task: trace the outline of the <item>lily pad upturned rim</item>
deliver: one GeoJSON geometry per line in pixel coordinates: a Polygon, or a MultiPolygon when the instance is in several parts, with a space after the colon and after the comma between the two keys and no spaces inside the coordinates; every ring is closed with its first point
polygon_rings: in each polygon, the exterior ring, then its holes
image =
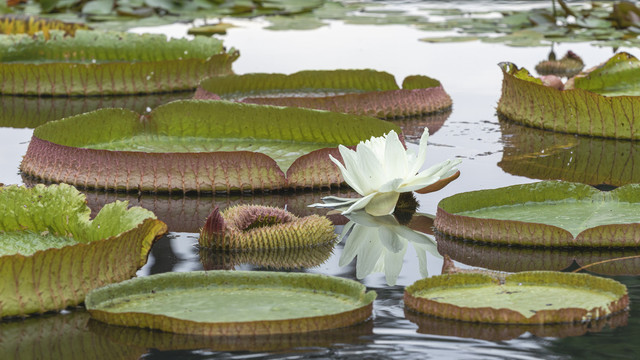
{"type": "Polygon", "coordinates": [[[94,288],[131,278],[146,263],[152,244],[167,232],[167,227],[148,210],[137,207],[127,209],[128,202],[118,202],[107,204],[96,217],[90,220],[90,210],[86,204],[86,197],[73,187],[65,184],[26,188],[13,185],[4,187],[0,183],[0,196],[4,192],[13,192],[14,205],[21,210],[3,214],[7,219],[2,231],[25,228],[31,231],[57,233],[75,237],[79,243],[62,247],[39,250],[30,255],[18,253],[0,256],[0,286],[4,294],[0,305],[0,317],[11,316],[24,316],[28,314],[59,310],[82,303],[86,294],[94,288]],[[119,227],[127,227],[129,222],[135,221],[135,226],[113,235],[114,226],[108,227],[111,218],[119,218],[119,227]],[[40,218],[38,213],[43,213],[54,204],[65,214],[56,216],[56,210],[49,210],[50,218],[40,218]],[[27,194],[27,199],[18,198],[22,193],[27,194]],[[22,217],[30,214],[28,220],[22,217]],[[70,203],[65,207],[60,203],[70,203]]]}
{"type": "Polygon", "coordinates": [[[36,128],[20,167],[23,173],[52,183],[65,182],[87,189],[109,189],[150,193],[177,192],[190,193],[277,191],[293,189],[315,189],[337,187],[345,182],[328,155],[341,159],[337,144],[352,146],[373,136],[380,136],[392,130],[401,133],[399,126],[386,121],[370,117],[315,110],[234,103],[225,101],[179,100],[162,105],[143,116],[130,110],[118,109],[102,109],[44,124],[36,128]],[[337,146],[321,148],[298,157],[285,173],[272,158],[262,153],[247,151],[178,152],[115,151],[86,148],[93,143],[103,143],[137,135],[157,135],[181,137],[237,138],[332,144],[337,146]],[[186,111],[190,117],[183,117],[186,111]]]}
{"type": "Polygon", "coordinates": [[[640,128],[634,120],[634,114],[640,113],[640,96],[605,96],[579,88],[560,90],[542,84],[540,80],[531,76],[527,70],[509,62],[502,62],[498,64],[503,74],[503,79],[501,95],[497,108],[498,114],[509,120],[537,128],[558,132],[599,137],[636,140],[640,139],[640,128]]]}
{"type": "Polygon", "coordinates": [[[404,303],[407,308],[420,313],[439,317],[464,321],[501,324],[541,324],[570,323],[595,320],[609,316],[629,308],[629,299],[626,286],[612,279],[604,278],[586,274],[570,273],[564,273],[552,271],[532,271],[511,274],[506,276],[505,283],[524,285],[559,285],[565,288],[578,288],[601,291],[615,295],[617,299],[608,304],[608,309],[598,308],[588,309],[584,308],[570,307],[553,310],[539,310],[532,316],[528,318],[516,311],[506,308],[497,309],[489,307],[466,307],[415,296],[417,292],[432,288],[448,288],[470,286],[469,296],[473,296],[473,288],[482,285],[499,285],[499,280],[486,274],[464,273],[441,275],[419,280],[405,289],[404,296],[404,303]]]}
{"type": "Polygon", "coordinates": [[[372,116],[385,119],[413,117],[444,112],[451,108],[453,102],[439,81],[428,76],[418,75],[406,76],[400,88],[390,73],[368,69],[338,69],[336,70],[307,70],[287,75],[276,73],[250,73],[242,75],[230,75],[213,77],[202,80],[193,98],[214,99],[220,97],[226,100],[237,99],[241,102],[281,106],[301,107],[372,116]],[[279,94],[283,96],[272,96],[279,94]]]}
{"type": "Polygon", "coordinates": [[[136,278],[94,290],[86,296],[85,305],[94,319],[115,325],[142,327],[177,333],[216,336],[268,335],[319,331],[344,327],[363,322],[370,318],[376,293],[372,291],[366,292],[365,286],[353,280],[317,274],[296,273],[216,270],[173,273],[168,273],[136,278]],[[231,284],[250,287],[290,287],[328,293],[334,292],[351,298],[360,303],[359,306],[347,311],[326,315],[277,320],[267,320],[228,322],[201,322],[181,319],[165,315],[159,315],[140,312],[128,312],[114,313],[104,309],[105,304],[118,297],[154,292],[162,289],[174,287],[186,289],[195,287],[199,288],[214,284],[231,284]]]}
{"type": "Polygon", "coordinates": [[[22,34],[0,37],[0,94],[26,96],[91,96],[149,94],[193,90],[203,77],[232,74],[231,64],[240,56],[236,49],[225,50],[220,40],[202,37],[193,40],[179,39],[170,39],[158,34],[141,34],[80,30],[72,37],[66,37],[60,30],[52,30],[47,40],[41,32],[32,37],[22,34]],[[69,47],[75,51],[69,52],[69,47]]]}
{"type": "Polygon", "coordinates": [[[606,193],[586,184],[557,181],[543,181],[534,183],[515,185],[494,189],[481,190],[459,193],[439,201],[435,224],[436,231],[453,237],[503,245],[557,247],[616,247],[620,248],[640,246],[640,223],[608,224],[587,228],[574,237],[568,230],[553,225],[531,222],[480,218],[455,214],[464,211],[468,211],[495,206],[542,202],[551,200],[586,199],[605,193],[613,199],[636,203],[640,201],[637,195],[640,191],[640,184],[629,184],[606,193]]]}

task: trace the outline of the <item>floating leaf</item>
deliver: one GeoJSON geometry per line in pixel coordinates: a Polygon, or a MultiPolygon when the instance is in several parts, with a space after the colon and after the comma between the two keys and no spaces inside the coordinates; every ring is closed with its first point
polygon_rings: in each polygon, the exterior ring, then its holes
{"type": "MultiPolygon", "coordinates": [[[[542,84],[540,80],[532,77],[526,69],[520,69],[512,63],[500,63],[504,75],[502,89],[502,94],[497,109],[499,113],[508,119],[530,126],[555,131],[585,135],[626,139],[640,139],[640,128],[636,123],[635,114],[640,113],[640,98],[629,96],[606,97],[593,92],[578,88],[567,90],[559,90],[542,84]]],[[[580,81],[576,80],[576,87],[580,87],[580,81]]]]}
{"type": "MultiPolygon", "coordinates": [[[[590,71],[585,74],[581,74],[574,79],[574,87],[602,95],[611,96],[620,96],[624,95],[631,96],[640,96],[640,60],[633,56],[624,52],[616,54],[604,64],[590,71]]],[[[639,101],[635,97],[634,101],[639,101]]]]}
{"type": "Polygon", "coordinates": [[[200,246],[222,250],[247,251],[274,249],[300,248],[331,243],[335,239],[334,228],[329,219],[316,215],[312,215],[300,218],[281,208],[252,205],[241,205],[228,208],[222,213],[217,207],[212,211],[200,233],[199,242],[200,246]]]}
{"type": "Polygon", "coordinates": [[[506,245],[593,247],[636,247],[640,245],[640,185],[634,184],[626,185],[609,192],[604,192],[584,184],[547,181],[537,183],[511,186],[502,188],[461,193],[444,199],[439,203],[435,224],[438,231],[456,237],[506,245]]]}
{"type": "Polygon", "coordinates": [[[224,102],[191,100],[174,102],[159,107],[143,117],[134,112],[120,109],[104,109],[39,126],[35,131],[20,168],[24,173],[51,182],[68,182],[80,187],[150,192],[193,192],[277,190],[291,188],[326,188],[339,185],[343,182],[339,171],[330,160],[328,154],[339,156],[337,145],[352,146],[373,136],[379,136],[392,130],[400,131],[397,126],[378,119],[302,109],[269,107],[224,102]]]}
{"type": "Polygon", "coordinates": [[[220,40],[201,37],[193,40],[179,39],[168,40],[162,35],[117,33],[77,30],[75,37],[64,37],[62,32],[50,31],[51,37],[48,41],[44,36],[13,35],[0,38],[0,93],[5,94],[62,96],[156,93],[193,89],[203,77],[231,73],[231,64],[239,56],[237,51],[225,52],[220,40]]]}
{"type": "Polygon", "coordinates": [[[227,23],[221,23],[223,22],[212,25],[205,25],[197,27],[193,27],[188,30],[188,34],[195,35],[201,35],[210,36],[216,34],[222,34],[220,35],[226,34],[227,30],[231,28],[235,27],[235,25],[227,23]]]}
{"type": "Polygon", "coordinates": [[[420,38],[419,40],[424,42],[433,43],[447,43],[464,42],[475,41],[480,39],[479,37],[475,36],[449,36],[445,37],[428,37],[420,38]]]}
{"type": "Polygon", "coordinates": [[[90,210],[86,205],[84,196],[71,186],[62,184],[48,187],[41,185],[29,189],[15,186],[0,187],[0,212],[4,215],[0,221],[0,286],[3,296],[0,302],[0,315],[4,317],[58,310],[81,303],[89,290],[114,282],[125,280],[135,275],[136,270],[146,263],[147,255],[153,242],[166,231],[166,226],[147,210],[140,208],[127,209],[128,203],[117,202],[105,206],[93,220],[89,219],[90,210]]]}
{"type": "Polygon", "coordinates": [[[267,272],[208,271],[204,272],[168,273],[133,279],[91,292],[86,299],[86,306],[92,316],[98,320],[116,325],[144,327],[177,333],[215,336],[260,335],[310,332],[344,327],[365,321],[371,316],[373,301],[376,296],[375,292],[366,292],[365,286],[351,280],[314,274],[267,272]]]}
{"type": "Polygon", "coordinates": [[[574,274],[554,272],[523,272],[507,276],[502,284],[496,279],[487,275],[466,273],[462,274],[445,275],[419,280],[405,289],[404,303],[407,308],[424,314],[464,321],[503,324],[509,323],[522,324],[541,324],[586,322],[610,316],[627,308],[629,303],[627,289],[623,284],[611,279],[601,278],[586,274],[574,274]]]}
{"type": "Polygon", "coordinates": [[[640,152],[640,143],[633,141],[576,136],[571,134],[551,133],[547,131],[531,128],[505,121],[500,121],[500,126],[504,147],[502,158],[498,165],[507,173],[534,179],[549,180],[561,180],[584,183],[595,186],[600,185],[620,186],[632,183],[640,183],[640,164],[636,163],[636,154],[640,152]]]}
{"type": "Polygon", "coordinates": [[[33,36],[38,32],[42,32],[45,39],[49,39],[49,32],[52,30],[61,30],[66,35],[74,36],[76,31],[82,29],[82,30],[89,29],[87,25],[79,23],[70,23],[52,19],[33,16],[19,15],[12,15],[14,14],[0,16],[0,34],[27,34],[33,36]]]}
{"type": "Polygon", "coordinates": [[[218,95],[223,99],[235,100],[250,103],[311,108],[386,118],[421,115],[446,110],[451,107],[451,99],[437,80],[424,76],[408,76],[403,83],[403,89],[399,88],[393,76],[387,73],[370,70],[336,70],[332,71],[303,71],[289,75],[279,74],[250,74],[218,77],[205,80],[201,83],[195,97],[206,98],[212,93],[218,95]]]}

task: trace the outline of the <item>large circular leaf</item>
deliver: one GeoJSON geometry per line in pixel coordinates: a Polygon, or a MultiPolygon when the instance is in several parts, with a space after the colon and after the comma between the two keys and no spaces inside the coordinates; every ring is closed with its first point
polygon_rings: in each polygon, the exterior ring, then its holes
{"type": "Polygon", "coordinates": [[[337,168],[329,159],[330,154],[339,159],[338,145],[352,146],[373,136],[380,136],[392,130],[400,132],[399,127],[388,122],[368,117],[292,108],[282,108],[215,101],[186,100],[173,102],[154,109],[150,114],[142,116],[134,112],[120,109],[105,109],[45,124],[36,129],[20,168],[26,174],[51,182],[67,182],[79,187],[146,192],[227,192],[314,188],[327,188],[340,185],[343,180],[337,168]]]}
{"type": "Polygon", "coordinates": [[[435,227],[441,232],[456,237],[506,245],[593,247],[635,247],[640,245],[640,184],[629,184],[609,192],[601,191],[590,186],[576,183],[546,181],[536,183],[462,193],[443,199],[438,205],[435,227]]]}
{"type": "Polygon", "coordinates": [[[86,299],[86,306],[93,317],[101,321],[116,325],[144,327],[170,332],[206,335],[253,335],[309,332],[343,327],[362,322],[371,316],[373,301],[376,296],[374,292],[365,292],[365,287],[359,283],[345,279],[313,274],[297,273],[208,271],[204,272],[169,273],[134,279],[101,288],[90,293],[86,299]]]}
{"type": "Polygon", "coordinates": [[[314,71],[303,71],[289,75],[259,73],[240,75],[232,75],[207,79],[200,84],[195,98],[210,98],[216,95],[224,99],[259,104],[310,108],[387,118],[422,115],[447,110],[453,105],[451,99],[445,91],[439,81],[425,76],[409,76],[404,80],[402,90],[398,86],[392,74],[370,70],[318,70],[314,71]]]}
{"type": "Polygon", "coordinates": [[[553,272],[522,272],[506,276],[504,283],[500,283],[496,278],[484,274],[464,273],[437,276],[420,280],[405,289],[404,303],[407,308],[425,314],[452,319],[475,322],[533,324],[584,322],[606,317],[627,308],[629,301],[626,286],[614,280],[602,278],[586,274],[577,274],[553,272]]]}
{"type": "Polygon", "coordinates": [[[65,37],[63,32],[52,30],[48,39],[40,33],[32,37],[25,35],[11,35],[0,37],[0,94],[74,96],[154,93],[193,89],[203,77],[232,73],[231,64],[239,55],[237,51],[226,52],[218,39],[199,37],[193,40],[179,39],[166,40],[166,36],[78,30],[73,37],[65,37]]]}

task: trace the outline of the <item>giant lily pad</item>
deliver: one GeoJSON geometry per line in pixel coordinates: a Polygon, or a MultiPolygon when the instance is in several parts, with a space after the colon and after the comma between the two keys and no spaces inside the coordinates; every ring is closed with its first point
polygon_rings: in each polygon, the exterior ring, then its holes
{"type": "Polygon", "coordinates": [[[451,319],[475,322],[499,323],[537,324],[582,322],[600,319],[626,309],[629,303],[627,288],[617,281],[585,274],[576,274],[553,272],[523,272],[506,276],[504,284],[490,276],[482,274],[464,273],[438,276],[420,280],[405,289],[404,303],[407,308],[425,314],[451,319]]]}
{"type": "Polygon", "coordinates": [[[166,231],[166,226],[149,211],[141,208],[127,209],[128,203],[118,202],[106,205],[92,221],[89,217],[91,211],[86,205],[84,196],[71,186],[63,184],[47,187],[40,185],[30,189],[14,186],[0,187],[0,211],[3,215],[0,221],[0,289],[3,295],[0,301],[0,315],[4,317],[57,310],[81,303],[87,292],[94,288],[127,279],[135,275],[136,270],[146,263],[147,255],[153,242],[166,231]]]}
{"type": "Polygon", "coordinates": [[[587,185],[574,183],[546,181],[532,184],[518,185],[503,188],[462,193],[444,199],[439,203],[435,224],[438,231],[453,236],[498,244],[544,246],[601,247],[640,247],[640,185],[634,184],[626,185],[609,192],[604,192],[587,185]]]}
{"type": "Polygon", "coordinates": [[[500,125],[504,147],[502,158],[498,166],[508,173],[533,179],[550,180],[561,180],[579,182],[595,186],[602,184],[617,186],[640,182],[640,164],[636,164],[637,157],[636,153],[640,152],[640,142],[617,139],[608,139],[549,132],[531,128],[501,120],[500,125]]]}
{"type": "Polygon", "coordinates": [[[192,100],[174,102],[161,106],[144,116],[123,109],[105,109],[45,124],[36,129],[20,168],[25,173],[50,182],[67,182],[80,187],[150,192],[192,192],[277,190],[291,188],[316,188],[337,186],[343,182],[340,172],[330,160],[328,153],[339,159],[338,144],[352,146],[373,136],[379,136],[392,130],[400,131],[396,125],[374,118],[302,109],[266,107],[257,105],[192,100]]]}
{"type": "Polygon", "coordinates": [[[144,327],[170,332],[206,335],[251,335],[297,333],[325,330],[343,327],[362,322],[370,318],[375,292],[365,293],[365,287],[355,281],[321,275],[298,273],[209,271],[205,272],[169,273],[134,279],[95,290],[86,297],[86,305],[92,316],[98,320],[116,325],[144,327]]]}
{"type": "Polygon", "coordinates": [[[310,108],[387,118],[421,115],[445,110],[451,107],[452,101],[438,80],[423,76],[409,76],[404,80],[402,89],[399,88],[393,76],[387,73],[370,70],[336,70],[332,71],[303,71],[289,75],[279,74],[260,74],[232,75],[207,79],[201,83],[195,98],[211,98],[213,93],[227,100],[235,100],[250,103],[310,108]]]}
{"type": "Polygon", "coordinates": [[[199,37],[193,40],[179,39],[167,40],[165,36],[159,35],[103,32],[78,30],[74,37],[65,37],[60,31],[50,31],[51,36],[48,40],[40,33],[32,37],[25,35],[8,35],[0,38],[0,94],[68,96],[89,95],[132,94],[166,92],[193,89],[203,77],[232,73],[230,64],[239,56],[236,50],[226,53],[220,41],[212,38],[199,37]]]}
{"type": "Polygon", "coordinates": [[[574,88],[562,90],[543,85],[539,79],[532,77],[526,69],[520,69],[512,63],[500,63],[504,77],[501,96],[497,109],[499,113],[509,119],[529,126],[561,132],[602,137],[609,137],[625,139],[640,139],[640,128],[636,114],[640,113],[640,99],[637,95],[640,84],[637,80],[640,75],[640,61],[625,52],[615,55],[605,64],[583,76],[577,76],[574,81],[574,88]]]}

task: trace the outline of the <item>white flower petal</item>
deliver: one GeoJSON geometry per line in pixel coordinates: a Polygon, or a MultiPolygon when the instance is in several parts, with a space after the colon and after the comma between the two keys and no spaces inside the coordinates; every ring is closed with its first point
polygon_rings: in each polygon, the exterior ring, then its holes
{"type": "Polygon", "coordinates": [[[343,198],[331,196],[327,197],[323,197],[322,200],[325,203],[315,203],[307,206],[317,208],[329,208],[341,210],[345,209],[349,207],[361,198],[343,198]]]}
{"type": "Polygon", "coordinates": [[[359,175],[362,182],[360,183],[363,194],[368,194],[376,190],[387,181],[383,169],[382,159],[378,158],[372,149],[361,144],[357,145],[357,150],[359,157],[359,163],[361,171],[359,175]]]}
{"type": "Polygon", "coordinates": [[[343,216],[351,213],[352,212],[365,208],[369,203],[375,196],[378,193],[373,193],[359,199],[355,199],[356,201],[348,208],[342,212],[343,216]]]}
{"type": "Polygon", "coordinates": [[[388,192],[386,193],[374,193],[375,196],[370,199],[365,207],[365,211],[371,215],[376,216],[381,216],[391,214],[395,208],[399,197],[399,192],[388,192]]]}
{"type": "Polygon", "coordinates": [[[415,173],[408,174],[408,167],[407,154],[395,131],[391,131],[387,136],[383,163],[385,172],[387,176],[404,178],[408,175],[414,175],[415,173]]]}
{"type": "Polygon", "coordinates": [[[411,175],[417,174],[420,170],[425,162],[427,157],[427,151],[428,139],[429,135],[428,128],[425,127],[419,143],[419,147],[418,152],[412,163],[408,165],[412,167],[409,169],[411,175]]]}
{"type": "Polygon", "coordinates": [[[386,192],[397,191],[403,183],[406,180],[403,178],[394,178],[396,179],[392,179],[385,183],[380,186],[377,190],[378,192],[382,193],[386,192]]]}
{"type": "MultiPolygon", "coordinates": [[[[362,195],[362,190],[360,186],[360,179],[358,175],[358,170],[354,171],[347,170],[349,166],[353,168],[353,165],[348,165],[348,167],[343,166],[342,163],[331,155],[329,155],[330,159],[339,169],[345,182],[355,191],[362,195]]],[[[341,151],[341,153],[343,156],[343,160],[345,160],[345,164],[348,164],[348,161],[346,159],[350,157],[341,151]]],[[[350,152],[352,150],[346,149],[350,152]]]]}

